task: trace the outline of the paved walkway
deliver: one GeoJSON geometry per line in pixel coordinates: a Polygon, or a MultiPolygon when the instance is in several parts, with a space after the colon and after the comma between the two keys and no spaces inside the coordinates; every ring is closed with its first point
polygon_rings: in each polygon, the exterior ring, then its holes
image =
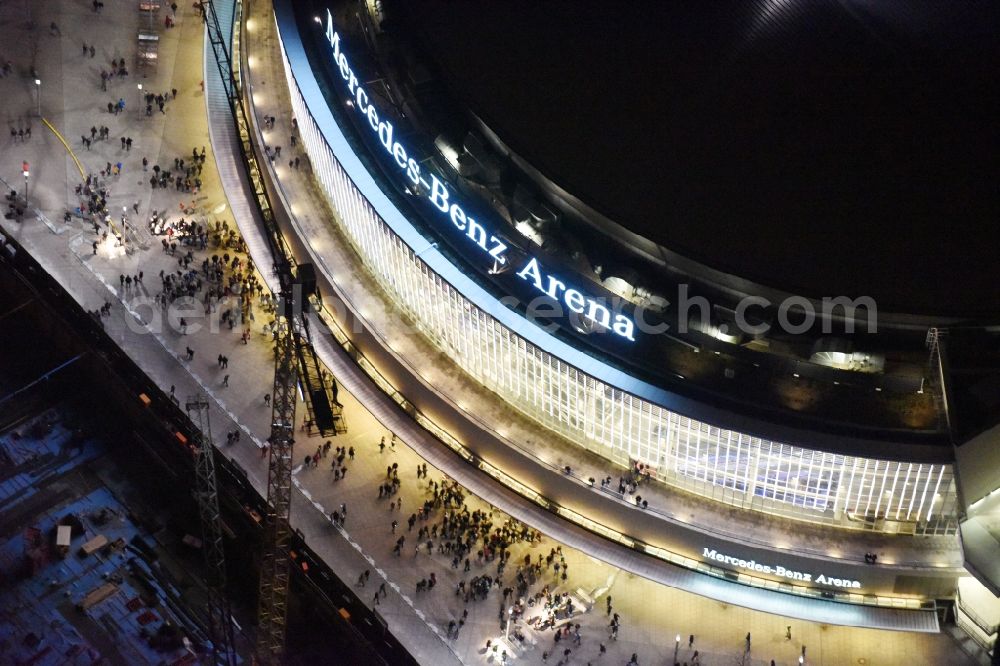
{"type": "MultiPolygon", "coordinates": [[[[226,450],[246,469],[254,485],[263,489],[265,466],[253,443],[266,435],[269,414],[261,400],[271,380],[270,350],[263,333],[259,302],[250,345],[242,345],[238,330],[190,327],[187,336],[166,327],[154,335],[145,334],[132,313],[149,318],[155,309],[140,304],[139,296],[158,292],[158,271],[174,269],[177,261],[154,245],[128,256],[107,245],[95,257],[90,248],[92,233],[79,219],[65,225],[60,220],[78,179],[62,145],[34,121],[31,143],[5,143],[4,154],[31,161],[36,180],[30,195],[49,221],[2,222],[89,310],[111,301],[111,314],[103,318],[106,328],[162,387],[175,386],[179,397],[200,390],[211,395],[215,406],[211,417],[218,442],[228,431],[243,430],[242,442],[226,450]],[[119,274],[144,271],[144,286],[127,293],[117,285],[119,274]],[[215,363],[218,353],[231,357],[226,372],[215,363]],[[184,350],[189,346],[196,350],[195,358],[186,362],[184,350]],[[225,373],[230,375],[229,387],[221,385],[225,373]]],[[[179,12],[177,28],[163,33],[160,67],[145,80],[156,88],[178,88],[178,100],[167,105],[167,114],[149,119],[129,114],[116,117],[100,110],[106,98],[136,90],[134,76],[116,83],[108,96],[100,92],[96,59],[77,62],[84,38],[99,43],[103,57],[130,57],[137,20],[132,7],[98,16],[64,2],[57,17],[35,17],[42,26],[55,19],[64,28],[61,38],[35,32],[41,46],[37,66],[44,84],[43,114],[67,136],[87,170],[98,171],[110,158],[124,159],[125,174],[112,184],[111,211],[139,200],[142,214],[152,208],[176,210],[181,201],[196,203],[199,219],[227,219],[226,203],[213,172],[211,152],[203,171],[204,188],[197,195],[150,188],[140,176],[142,154],[164,167],[208,141],[200,100],[201,31],[189,6],[179,12]],[[92,123],[112,126],[112,138],[128,133],[136,139],[130,154],[119,151],[117,142],[98,143],[87,153],[71,138],[88,130],[92,123]]],[[[389,457],[400,464],[404,509],[418,506],[427,488],[412,477],[419,458],[403,445],[379,455],[376,444],[385,431],[353,397],[343,394],[350,431],[334,444],[356,447],[358,454],[345,480],[334,483],[328,469],[297,470],[295,482],[311,496],[296,493],[293,505],[294,525],[346,581],[354,580],[365,568],[390,580],[390,594],[378,607],[392,629],[422,663],[481,663],[491,656],[480,652],[487,639],[499,640],[498,597],[470,605],[467,625],[450,644],[439,636],[462,606],[451,593],[457,574],[438,555],[394,558],[385,502],[378,503],[376,489],[389,457]],[[324,513],[343,502],[349,506],[346,539],[332,531],[324,513]],[[435,570],[440,582],[436,590],[415,595],[413,581],[435,570]]],[[[599,640],[609,644],[608,663],[623,663],[634,650],[646,664],[673,656],[672,635],[694,633],[705,664],[732,663],[742,652],[743,637],[748,629],[754,635],[753,662],[794,662],[804,642],[811,663],[899,663],[961,663],[948,637],[819,626],[720,604],[619,572],[582,553],[563,548],[572,575],[565,590],[585,602],[588,595],[598,606],[580,617],[582,645],[574,650],[574,664],[596,658],[599,640]],[[611,594],[624,623],[617,643],[606,642],[603,594],[611,594]],[[793,640],[784,641],[786,624],[793,624],[793,640]]],[[[33,101],[25,77],[30,63],[16,62],[16,75],[0,80],[0,95],[10,120],[26,122],[33,101]]],[[[0,6],[1,30],[17,29],[21,7],[0,6]]],[[[540,644],[522,659],[538,664],[553,635],[525,633],[540,644]]],[[[16,183],[19,164],[0,163],[0,177],[16,183]]],[[[534,558],[555,546],[546,540],[530,549],[534,558]]],[[[300,441],[300,456],[313,451],[313,440],[300,441]]],[[[691,650],[680,649],[681,660],[690,660],[691,650]]],[[[430,467],[429,479],[438,480],[442,474],[430,467]]],[[[197,267],[205,253],[195,252],[197,267]]]]}

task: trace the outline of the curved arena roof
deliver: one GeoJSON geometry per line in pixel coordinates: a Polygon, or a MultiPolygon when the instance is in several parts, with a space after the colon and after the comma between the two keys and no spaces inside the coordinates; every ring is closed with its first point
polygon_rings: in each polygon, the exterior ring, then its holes
{"type": "Polygon", "coordinates": [[[998,166],[1000,99],[995,63],[1000,62],[1000,5],[983,1],[948,3],[926,1],[772,0],[683,3],[478,2],[386,2],[410,19],[405,27],[439,66],[451,93],[480,117],[509,146],[551,180],[624,227],[704,265],[774,288],[815,296],[873,296],[884,311],[946,316],[984,316],[1000,314],[1000,284],[995,278],[1000,216],[998,166]]]}

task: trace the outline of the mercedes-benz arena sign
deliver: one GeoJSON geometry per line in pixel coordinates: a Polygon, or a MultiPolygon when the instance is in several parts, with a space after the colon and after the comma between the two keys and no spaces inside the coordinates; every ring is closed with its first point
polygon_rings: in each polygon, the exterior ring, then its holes
{"type": "MultiPolygon", "coordinates": [[[[413,157],[404,145],[393,139],[394,128],[391,122],[381,118],[379,112],[360,83],[341,48],[341,39],[334,27],[331,11],[327,10],[326,37],[332,47],[335,61],[351,95],[356,111],[366,119],[369,127],[412,185],[426,193],[426,197],[446,221],[462,232],[472,248],[487,255],[500,267],[509,264],[508,245],[485,225],[467,214],[457,197],[435,174],[423,172],[419,161],[413,157]]],[[[530,257],[520,266],[515,266],[516,275],[550,298],[563,303],[569,310],[582,316],[599,328],[630,341],[635,341],[635,325],[631,318],[620,312],[613,312],[605,303],[603,298],[590,296],[548,273],[537,258],[530,257]]]]}
{"type": "Polygon", "coordinates": [[[775,575],[792,580],[825,585],[847,589],[858,589],[862,587],[860,581],[827,576],[823,574],[815,575],[811,573],[792,570],[780,565],[765,564],[721,553],[716,550],[706,547],[702,550],[704,558],[745,569],[752,572],[775,575]]]}

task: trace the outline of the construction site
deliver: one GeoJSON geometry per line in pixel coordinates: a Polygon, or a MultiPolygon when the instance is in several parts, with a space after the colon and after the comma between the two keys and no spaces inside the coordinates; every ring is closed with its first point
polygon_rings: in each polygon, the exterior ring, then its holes
{"type": "MultiPolygon", "coordinates": [[[[206,524],[200,513],[204,488],[198,483],[200,425],[211,436],[210,424],[199,422],[198,397],[173,397],[157,388],[109,341],[96,320],[66,300],[61,288],[43,278],[30,285],[23,276],[35,274],[25,253],[27,272],[0,270],[0,302],[4,303],[0,336],[0,664],[228,664],[251,663],[265,510],[264,500],[248,483],[240,466],[215,453],[218,515],[206,524]]],[[[294,534],[290,543],[292,561],[301,573],[290,580],[287,663],[316,663],[320,655],[341,654],[352,663],[383,663],[394,657],[379,655],[347,620],[364,612],[359,601],[294,534]]]]}

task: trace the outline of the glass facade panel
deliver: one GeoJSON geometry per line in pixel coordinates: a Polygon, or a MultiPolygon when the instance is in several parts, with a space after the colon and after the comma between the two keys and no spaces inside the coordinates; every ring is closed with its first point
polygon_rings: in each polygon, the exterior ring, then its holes
{"type": "Polygon", "coordinates": [[[613,462],[624,465],[643,463],[659,481],[732,505],[797,519],[875,530],[927,534],[951,534],[957,531],[955,485],[951,465],[902,463],[833,454],[772,442],[690,419],[601,382],[532,345],[469,302],[421,259],[378,215],[343,170],[316,125],[296,83],[287,59],[283,58],[292,104],[304,147],[335,216],[334,221],[348,237],[374,279],[394,300],[394,304],[408,315],[430,343],[445,352],[466,373],[533,420],[613,462]]]}

